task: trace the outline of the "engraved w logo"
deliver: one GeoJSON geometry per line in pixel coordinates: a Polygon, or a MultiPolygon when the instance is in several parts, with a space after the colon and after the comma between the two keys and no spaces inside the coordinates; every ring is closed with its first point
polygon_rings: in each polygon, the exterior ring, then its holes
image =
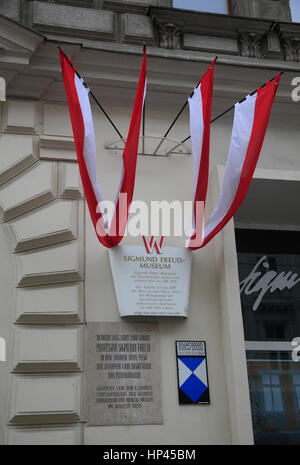
{"type": "Polygon", "coordinates": [[[164,242],[164,236],[161,236],[160,241],[158,241],[158,239],[153,236],[151,236],[150,241],[147,240],[145,236],[143,236],[143,239],[145,247],[147,254],[153,254],[155,248],[157,254],[161,254],[164,242]]]}

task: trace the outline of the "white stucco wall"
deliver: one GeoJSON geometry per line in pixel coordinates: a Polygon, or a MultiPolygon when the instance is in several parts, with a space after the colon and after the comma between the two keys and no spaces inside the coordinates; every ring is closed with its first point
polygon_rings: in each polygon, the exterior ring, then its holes
{"type": "MultiPolygon", "coordinates": [[[[9,322],[16,322],[9,364],[0,365],[0,411],[3,425],[10,421],[7,431],[7,443],[78,443],[82,440],[87,444],[208,444],[252,443],[252,432],[238,288],[233,222],[204,249],[194,252],[189,316],[187,320],[159,320],[161,346],[163,426],[89,427],[84,426],[83,384],[84,368],[83,321],[120,321],[107,252],[97,241],[87,210],[83,211],[82,192],[78,178],[70,123],[66,106],[51,102],[37,104],[33,102],[17,101],[3,104],[2,142],[9,145],[14,160],[3,158],[4,167],[0,171],[0,204],[11,242],[1,233],[0,241],[2,301],[5,311],[1,312],[1,330],[9,340],[9,322]],[[211,400],[210,406],[178,406],[175,341],[181,339],[206,340],[211,400]],[[34,391],[37,404],[27,405],[25,395],[26,389],[34,391]],[[22,358],[17,341],[28,341],[29,350],[22,358]],[[43,356],[49,361],[45,363],[34,355],[41,352],[40,338],[43,333],[43,356]],[[12,370],[10,390],[7,397],[9,366],[12,370]],[[50,350],[54,340],[57,351],[50,350]],[[66,353],[72,354],[72,359],[66,359],[66,353]],[[13,296],[18,296],[17,303],[13,303],[13,296]],[[13,277],[13,262],[17,271],[13,277]]],[[[139,157],[134,198],[138,200],[192,200],[192,156],[173,155],[168,158],[139,157]]],[[[267,135],[259,163],[260,168],[278,170],[300,170],[298,152],[299,136],[296,104],[275,103],[267,135]]],[[[97,144],[97,169],[105,198],[113,199],[119,182],[121,154],[103,149],[104,145],[118,139],[98,108],[93,106],[97,144]]],[[[174,93],[165,97],[162,93],[149,91],[147,103],[146,135],[162,135],[185,97],[174,93]]],[[[208,208],[214,208],[220,187],[220,176],[213,174],[216,164],[225,165],[233,115],[231,113],[212,126],[211,143],[211,180],[208,208]]],[[[106,88],[104,99],[111,116],[123,134],[127,133],[134,94],[133,90],[106,88]]],[[[169,136],[182,140],[189,132],[187,110],[169,136]]],[[[233,103],[218,97],[213,109],[215,114],[233,103]]],[[[167,238],[167,246],[184,246],[183,238],[167,238]]],[[[139,239],[125,238],[123,244],[140,244],[139,239]]]]}

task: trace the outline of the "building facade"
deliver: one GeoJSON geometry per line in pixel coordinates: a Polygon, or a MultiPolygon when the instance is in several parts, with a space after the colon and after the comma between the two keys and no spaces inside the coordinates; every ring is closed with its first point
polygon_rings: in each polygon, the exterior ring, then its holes
{"type": "MultiPolygon", "coordinates": [[[[0,349],[0,441],[6,444],[202,444],[300,443],[300,367],[292,340],[300,336],[300,260],[299,241],[300,219],[298,202],[300,191],[300,101],[300,17],[298,0],[235,0],[220,2],[195,2],[181,2],[177,0],[102,1],[96,0],[1,0],[0,5],[0,82],[1,131],[0,144],[0,208],[2,224],[0,231],[1,280],[0,349]],[[190,141],[170,153],[171,148],[189,135],[189,115],[186,109],[155,156],[153,151],[213,58],[217,55],[212,116],[218,115],[279,72],[284,71],[273,109],[261,156],[248,194],[236,216],[205,248],[193,253],[189,315],[187,319],[157,319],[160,342],[162,425],[86,426],[86,323],[91,322],[120,322],[107,250],[98,243],[86,207],[78,169],[75,148],[57,50],[58,45],[67,53],[123,135],[127,134],[139,71],[144,42],[147,46],[148,86],[145,117],[145,140],[140,146],[134,197],[149,204],[153,200],[192,200],[193,165],[190,141]],[[175,345],[176,340],[206,340],[211,401],[209,405],[179,405],[175,345]]],[[[122,147],[120,139],[99,108],[93,104],[97,149],[97,168],[106,199],[113,199],[119,181],[122,147]]],[[[229,112],[212,125],[208,209],[213,210],[220,193],[231,133],[233,113],[229,112]]],[[[184,247],[185,238],[172,235],[167,240],[167,246],[184,247]]],[[[140,238],[125,237],[124,245],[140,244],[140,238]]]]}

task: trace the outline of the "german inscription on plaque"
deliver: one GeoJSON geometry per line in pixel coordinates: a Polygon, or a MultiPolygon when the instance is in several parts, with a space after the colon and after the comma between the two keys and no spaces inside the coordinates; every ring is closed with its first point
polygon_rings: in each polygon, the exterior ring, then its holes
{"type": "Polygon", "coordinates": [[[121,317],[128,316],[141,316],[188,317],[192,257],[192,251],[186,248],[164,247],[153,241],[148,247],[136,246],[120,246],[108,249],[117,301],[121,317]],[[157,245],[156,249],[153,244],[157,245]]]}
{"type": "Polygon", "coordinates": [[[160,392],[161,383],[160,366],[158,324],[130,323],[112,323],[90,322],[87,326],[87,420],[88,426],[107,425],[162,424],[160,392]]]}

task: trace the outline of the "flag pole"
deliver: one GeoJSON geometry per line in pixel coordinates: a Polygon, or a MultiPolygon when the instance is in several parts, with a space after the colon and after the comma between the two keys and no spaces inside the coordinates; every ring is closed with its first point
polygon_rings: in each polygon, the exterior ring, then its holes
{"type": "MultiPolygon", "coordinates": [[[[165,138],[167,137],[170,132],[181,115],[185,109],[188,103],[188,99],[186,99],[186,100],[182,107],[179,111],[175,118],[161,140],[154,152],[153,155],[156,155],[157,152],[163,143],[165,138]]],[[[201,82],[201,78],[196,87],[197,88],[198,88],[201,82]]],[[[194,95],[194,91],[193,91],[190,96],[190,98],[194,95]]],[[[216,56],[215,61],[217,61],[218,57],[219,56],[216,56]]]]}
{"type": "MultiPolygon", "coordinates": [[[[95,96],[91,90],[89,91],[90,95],[101,110],[121,139],[124,143],[125,145],[125,140],[120,132],[107,113],[103,107],[95,96]]],[[[85,87],[88,87],[86,83],[78,72],[74,65],[72,63],[70,59],[63,51],[59,45],[58,48],[64,56],[69,64],[74,70],[79,79],[81,79],[85,87]]]]}
{"type": "MultiPolygon", "coordinates": [[[[217,116],[211,120],[211,124],[213,123],[229,112],[233,109],[235,108],[235,104],[230,107],[217,116]]],[[[191,136],[188,136],[179,143],[168,152],[167,153],[166,155],[168,155],[174,150],[186,142],[190,139],[191,139],[191,136]]],[[[254,91],[249,94],[249,96],[253,96],[258,90],[259,89],[255,89],[254,91]]],[[[245,101],[246,99],[246,97],[245,97],[238,102],[239,103],[241,103],[245,101]]],[[[274,81],[275,80],[277,75],[271,79],[270,78],[270,82],[274,81]]],[[[265,83],[259,88],[264,88],[266,85],[266,83],[265,83]]],[[[284,74],[284,72],[279,72],[280,76],[284,74]]]]}

